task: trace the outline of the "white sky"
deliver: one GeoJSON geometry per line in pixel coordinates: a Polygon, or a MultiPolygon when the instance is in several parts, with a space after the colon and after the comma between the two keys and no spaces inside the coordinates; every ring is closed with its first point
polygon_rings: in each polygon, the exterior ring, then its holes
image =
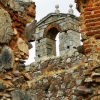
{"type": "MultiPolygon", "coordinates": [[[[70,4],[72,4],[73,5],[74,15],[79,16],[79,13],[76,9],[76,3],[75,5],[74,0],[32,0],[35,2],[36,6],[36,20],[38,21],[44,17],[48,14],[55,11],[55,5],[59,5],[59,6],[60,13],[68,13],[69,5],[70,4]]],[[[33,48],[29,51],[30,55],[28,61],[27,59],[26,64],[30,64],[30,63],[34,62],[35,52],[35,46],[33,42],[32,45],[33,43],[33,48]]]]}

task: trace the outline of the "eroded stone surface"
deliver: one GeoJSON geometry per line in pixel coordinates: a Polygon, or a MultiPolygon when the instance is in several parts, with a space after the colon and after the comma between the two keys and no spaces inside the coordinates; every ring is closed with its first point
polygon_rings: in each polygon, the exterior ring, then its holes
{"type": "Polygon", "coordinates": [[[0,60],[1,64],[0,68],[1,67],[4,69],[12,69],[14,64],[14,55],[12,50],[10,50],[12,49],[7,46],[4,46],[2,50],[0,60]]]}
{"type": "Polygon", "coordinates": [[[15,91],[13,91],[11,92],[12,100],[37,100],[36,96],[35,95],[31,96],[33,95],[28,93],[29,92],[17,90],[15,91]]]}
{"type": "Polygon", "coordinates": [[[23,52],[28,55],[29,55],[28,46],[25,42],[25,41],[20,38],[18,38],[17,45],[19,50],[23,52]]]}
{"type": "Polygon", "coordinates": [[[1,7],[0,9],[0,43],[7,43],[5,44],[9,43],[12,38],[12,37],[14,33],[12,27],[12,22],[11,24],[12,19],[10,17],[9,13],[3,9],[1,7]]]}

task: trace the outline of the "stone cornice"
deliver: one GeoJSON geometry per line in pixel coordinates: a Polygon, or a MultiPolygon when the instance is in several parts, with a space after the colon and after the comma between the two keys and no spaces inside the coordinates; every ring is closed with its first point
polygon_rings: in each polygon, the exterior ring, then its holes
{"type": "MultiPolygon", "coordinates": [[[[60,13],[58,14],[54,13],[50,13],[44,17],[39,21],[37,23],[37,27],[41,25],[41,23],[42,23],[46,20],[51,17],[58,16],[58,19],[52,20],[50,23],[53,21],[56,21],[67,17],[69,15],[67,13],[60,13]]],[[[72,18],[77,18],[75,19],[79,20],[78,17],[77,17],[74,15],[70,15],[72,18]]],[[[47,24],[49,23],[44,23],[47,24]]]]}

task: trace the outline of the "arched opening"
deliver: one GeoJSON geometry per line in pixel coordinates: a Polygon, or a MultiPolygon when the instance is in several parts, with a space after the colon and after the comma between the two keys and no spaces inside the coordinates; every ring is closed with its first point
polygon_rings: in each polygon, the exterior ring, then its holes
{"type": "Polygon", "coordinates": [[[46,35],[46,37],[50,39],[55,40],[56,36],[57,35],[59,31],[54,27],[49,30],[48,31],[46,35]]]}
{"type": "Polygon", "coordinates": [[[44,34],[44,38],[47,38],[47,42],[46,40],[47,44],[47,55],[50,56],[58,56],[59,54],[59,45],[58,40],[59,42],[58,38],[59,39],[57,35],[58,35],[58,33],[62,31],[60,26],[56,23],[52,23],[45,29],[44,34]],[[56,39],[56,37],[57,37],[57,38],[56,39]]]}
{"type": "Polygon", "coordinates": [[[59,39],[58,35],[59,31],[57,28],[53,27],[52,28],[48,30],[45,36],[45,38],[47,38],[48,39],[47,44],[47,49],[48,53],[47,51],[48,54],[46,55],[53,56],[58,56],[59,54],[58,55],[59,49],[59,45],[58,40],[59,42],[58,38],[59,39]]]}

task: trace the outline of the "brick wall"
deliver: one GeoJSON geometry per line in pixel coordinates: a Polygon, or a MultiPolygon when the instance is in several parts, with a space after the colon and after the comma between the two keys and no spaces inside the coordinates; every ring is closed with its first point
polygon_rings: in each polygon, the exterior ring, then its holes
{"type": "Polygon", "coordinates": [[[76,0],[78,9],[80,12],[81,13],[80,18],[81,20],[79,24],[81,27],[81,33],[83,34],[81,34],[83,42],[84,50],[85,53],[87,57],[89,65],[87,66],[89,67],[94,66],[98,66],[98,65],[100,61],[99,56],[100,58],[100,44],[99,46],[100,42],[100,24],[99,26],[100,22],[100,10],[99,12],[100,6],[100,1],[98,0],[90,0],[84,1],[86,0],[80,1],[76,0]],[[92,62],[89,60],[90,58],[92,61],[92,62]]]}

